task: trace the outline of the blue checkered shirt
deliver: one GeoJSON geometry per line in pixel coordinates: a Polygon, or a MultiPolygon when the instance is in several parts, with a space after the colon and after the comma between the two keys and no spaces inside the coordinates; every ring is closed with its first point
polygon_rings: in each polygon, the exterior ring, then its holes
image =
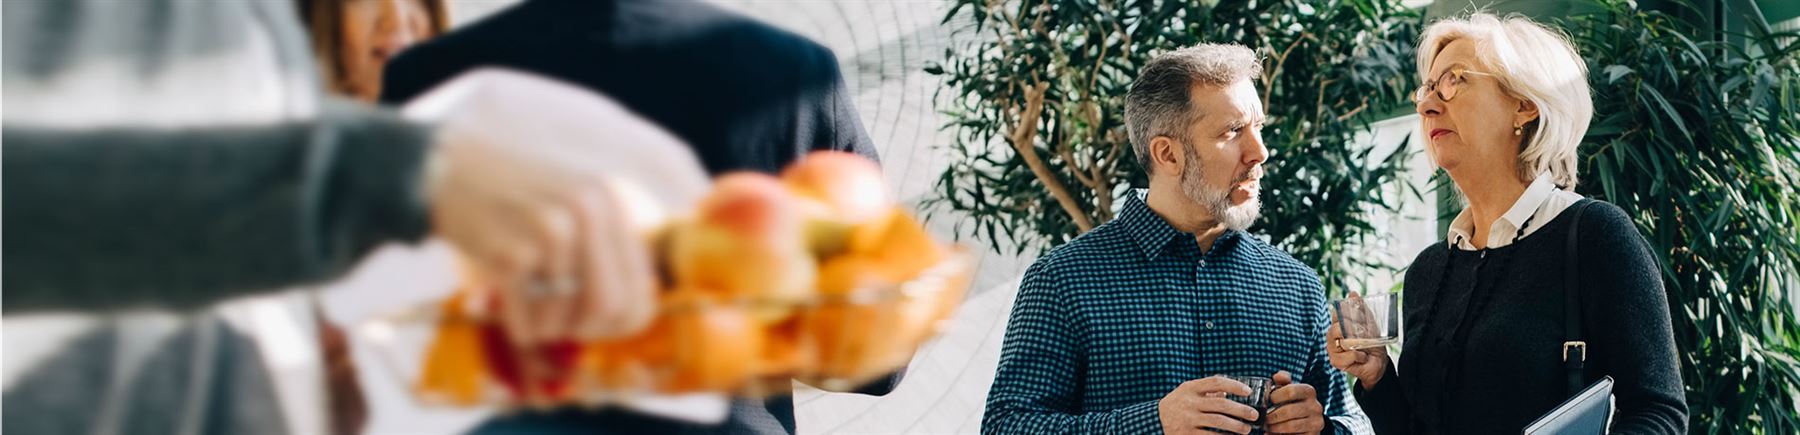
{"type": "Polygon", "coordinates": [[[1124,434],[1161,433],[1157,402],[1183,382],[1221,374],[1271,377],[1280,369],[1315,387],[1329,423],[1324,433],[1371,434],[1367,418],[1348,392],[1346,378],[1328,362],[1323,335],[1330,318],[1316,272],[1265,242],[1231,230],[1202,256],[1192,234],[1177,230],[1149,209],[1140,190],[1130,196],[1117,218],[1051,251],[1026,270],[1005,335],[1001,357],[982,423],[983,433],[1034,434],[1065,433],[1124,434]]]}

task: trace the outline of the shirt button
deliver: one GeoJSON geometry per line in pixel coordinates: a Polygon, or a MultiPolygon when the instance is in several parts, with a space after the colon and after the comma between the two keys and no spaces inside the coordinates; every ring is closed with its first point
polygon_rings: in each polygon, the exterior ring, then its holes
{"type": "Polygon", "coordinates": [[[1205,324],[1205,328],[1211,330],[1209,329],[1213,329],[1214,325],[1212,321],[1207,321],[1205,324]]]}
{"type": "Polygon", "coordinates": [[[1198,261],[1198,267],[1205,267],[1206,263],[1206,260],[1202,259],[1198,261]]]}

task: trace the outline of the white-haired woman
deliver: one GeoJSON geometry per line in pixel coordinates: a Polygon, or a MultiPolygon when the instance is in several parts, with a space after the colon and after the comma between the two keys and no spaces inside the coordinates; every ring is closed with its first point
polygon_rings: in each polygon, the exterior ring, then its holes
{"type": "Polygon", "coordinates": [[[1616,433],[1684,433],[1687,414],[1666,297],[1656,260],[1624,211],[1614,205],[1577,196],[1576,150],[1593,113],[1583,60],[1560,34],[1524,18],[1476,14],[1468,18],[1440,21],[1427,28],[1416,58],[1423,85],[1414,95],[1428,152],[1454,182],[1469,204],[1451,224],[1446,243],[1432,245],[1418,255],[1404,277],[1405,342],[1397,365],[1383,349],[1350,350],[1341,347],[1335,323],[1329,330],[1327,347],[1334,365],[1357,378],[1355,395],[1379,433],[1514,434],[1584,386],[1608,375],[1615,380],[1616,411],[1611,429],[1616,433]]]}

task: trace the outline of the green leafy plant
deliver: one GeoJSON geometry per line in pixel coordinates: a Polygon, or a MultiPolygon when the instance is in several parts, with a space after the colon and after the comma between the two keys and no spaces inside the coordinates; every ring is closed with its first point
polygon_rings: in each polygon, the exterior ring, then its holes
{"type": "Polygon", "coordinates": [[[949,16],[966,13],[973,18],[974,43],[949,49],[946,64],[928,66],[927,72],[944,75],[955,102],[944,110],[958,141],[949,147],[953,164],[937,179],[937,192],[925,206],[973,216],[973,234],[983,235],[998,249],[1020,252],[1047,250],[1109,220],[1130,188],[1147,186],[1129,143],[1123,117],[1124,98],[1139,68],[1157,53],[1203,42],[1233,42],[1254,48],[1263,56],[1265,71],[1258,83],[1270,120],[1263,133],[1271,154],[1263,181],[1264,216],[1253,230],[1320,271],[1331,294],[1337,294],[1369,274],[1353,272],[1390,266],[1380,259],[1361,255],[1351,248],[1378,236],[1369,221],[1373,210],[1397,205],[1380,187],[1399,182],[1405,152],[1371,157],[1372,146],[1357,139],[1386,109],[1402,105],[1412,86],[1412,57],[1420,18],[1394,0],[1273,1],[1045,0],[1005,2],[956,0],[949,16]]]}
{"type": "MultiPolygon", "coordinates": [[[[1138,68],[1159,51],[1201,42],[1238,42],[1264,54],[1266,74],[1258,84],[1272,119],[1264,134],[1274,156],[1266,165],[1264,218],[1254,230],[1320,271],[1334,295],[1354,283],[1353,270],[1381,266],[1346,249],[1376,236],[1367,220],[1370,209],[1394,207],[1382,186],[1397,182],[1403,152],[1375,159],[1358,136],[1389,107],[1404,107],[1404,93],[1413,86],[1411,61],[1419,17],[1394,3],[1376,0],[1239,2],[1052,0],[1005,2],[958,0],[950,13],[971,15],[978,42],[948,52],[948,62],[927,69],[944,76],[955,97],[945,111],[956,134],[951,167],[938,177],[938,194],[926,204],[973,217],[974,231],[999,248],[1023,252],[1048,249],[1106,221],[1129,188],[1145,184],[1124,133],[1122,99],[1138,68]]],[[[1592,0],[1600,13],[1560,20],[1589,63],[1597,116],[1581,149],[1582,194],[1614,202],[1629,212],[1659,261],[1668,290],[1690,413],[1690,433],[1800,433],[1800,312],[1796,312],[1800,275],[1800,98],[1800,33],[1774,32],[1749,12],[1749,32],[1698,40],[1708,32],[1662,12],[1636,10],[1625,0],[1592,0]]]]}
{"type": "Polygon", "coordinates": [[[1757,18],[1739,44],[1694,39],[1699,29],[1661,12],[1638,12],[1622,0],[1598,0],[1608,11],[1563,22],[1589,63],[1597,114],[1582,149],[1580,193],[1613,202],[1628,211],[1658,258],[1668,290],[1690,413],[1690,433],[1800,434],[1800,324],[1796,324],[1795,290],[1800,284],[1800,231],[1796,231],[1797,184],[1800,180],[1800,47],[1793,32],[1773,33],[1757,18]]]}

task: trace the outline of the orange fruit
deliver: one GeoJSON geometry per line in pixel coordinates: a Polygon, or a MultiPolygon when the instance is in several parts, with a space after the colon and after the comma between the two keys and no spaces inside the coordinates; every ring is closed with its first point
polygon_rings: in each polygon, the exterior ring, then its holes
{"type": "Polygon", "coordinates": [[[694,289],[680,289],[669,295],[666,303],[671,309],[665,314],[672,340],[672,372],[666,388],[670,392],[731,391],[743,385],[756,371],[756,364],[763,351],[762,323],[744,307],[722,303],[709,291],[694,289]]]}
{"type": "Polygon", "coordinates": [[[820,292],[824,299],[820,305],[806,313],[805,329],[817,351],[817,374],[830,378],[861,378],[881,369],[878,365],[898,349],[894,336],[900,321],[897,300],[890,298],[864,299],[870,296],[893,295],[885,292],[899,282],[878,260],[856,255],[847,255],[827,260],[821,268],[820,292]]]}
{"type": "Polygon", "coordinates": [[[894,207],[884,216],[853,228],[848,241],[850,255],[862,255],[876,260],[889,276],[904,279],[911,277],[942,261],[946,255],[945,251],[929,234],[921,223],[902,208],[894,207]]]}
{"type": "Polygon", "coordinates": [[[861,291],[891,287],[901,282],[905,277],[901,276],[891,268],[885,267],[879,259],[862,255],[844,255],[825,260],[819,267],[818,293],[828,299],[849,297],[861,291]]]}
{"type": "Polygon", "coordinates": [[[600,389],[617,392],[629,392],[653,389],[656,385],[655,370],[672,362],[673,354],[669,323],[665,319],[659,318],[643,332],[629,338],[591,342],[586,346],[582,363],[583,369],[600,389]]]}
{"type": "Polygon", "coordinates": [[[419,395],[427,400],[439,401],[458,406],[474,405],[481,400],[487,367],[483,359],[482,340],[479,325],[467,319],[456,316],[464,297],[459,293],[443,304],[442,312],[444,316],[437,325],[436,334],[428,347],[418,383],[416,387],[419,395]]]}
{"type": "Polygon", "coordinates": [[[767,377],[776,376],[791,376],[806,370],[814,364],[816,350],[810,340],[805,340],[803,334],[804,319],[799,316],[794,316],[785,321],[766,326],[764,347],[757,365],[757,376],[767,377]]]}
{"type": "Polygon", "coordinates": [[[968,267],[959,263],[955,269],[933,271],[933,276],[915,277],[898,303],[900,320],[896,328],[898,340],[908,348],[916,347],[937,333],[939,323],[951,315],[956,307],[961,303],[970,278],[968,267]]]}

